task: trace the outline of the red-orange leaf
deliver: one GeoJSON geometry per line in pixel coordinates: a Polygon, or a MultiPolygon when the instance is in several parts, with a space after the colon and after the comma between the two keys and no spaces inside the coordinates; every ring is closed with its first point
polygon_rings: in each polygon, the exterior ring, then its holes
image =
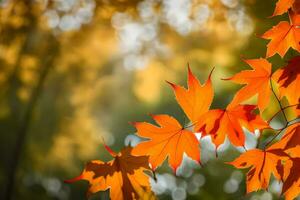
{"type": "MultiPolygon", "coordinates": [[[[282,149],[293,155],[293,148],[299,146],[300,146],[300,123],[298,122],[288,127],[285,131],[285,133],[281,139],[277,142],[272,145],[272,147],[278,149],[282,149]]],[[[300,155],[299,151],[298,154],[299,155],[300,155]]],[[[297,148],[296,150],[298,150],[297,148]]]]}
{"type": "Polygon", "coordinates": [[[296,0],[278,0],[276,4],[275,10],[274,11],[273,16],[280,15],[281,15],[286,12],[291,8],[295,1],[296,0]]]}
{"type": "Polygon", "coordinates": [[[293,7],[292,5],[292,10],[297,14],[299,14],[300,12],[300,1],[298,0],[294,0],[293,7]]]}
{"type": "Polygon", "coordinates": [[[150,140],[143,142],[139,144],[133,149],[133,153],[137,155],[149,155],[149,161],[151,164],[153,169],[155,169],[166,159],[167,155],[169,158],[168,162],[175,172],[178,167],[181,163],[183,158],[183,154],[185,153],[195,161],[200,162],[200,158],[199,143],[195,135],[190,131],[183,128],[176,119],[167,115],[152,115],[153,118],[159,126],[157,126],[144,122],[137,122],[133,123],[137,130],[137,134],[142,137],[150,139],[150,140]]]}
{"type": "Polygon", "coordinates": [[[289,12],[290,20],[291,18],[291,23],[290,23],[286,21],[282,21],[278,24],[266,32],[262,35],[262,38],[272,40],[268,43],[267,47],[267,51],[266,56],[267,58],[272,56],[277,53],[282,57],[284,56],[290,47],[298,51],[299,52],[300,51],[300,47],[299,43],[300,39],[300,31],[299,27],[300,23],[300,15],[295,14],[291,9],[289,12]]]}
{"type": "Polygon", "coordinates": [[[292,200],[296,198],[300,193],[300,159],[299,157],[297,158],[292,158],[286,162],[284,169],[284,174],[283,183],[282,194],[284,194],[286,200],[292,200]]]}
{"type": "Polygon", "coordinates": [[[289,160],[286,161],[280,173],[282,177],[283,183],[282,193],[285,195],[285,199],[290,200],[291,200],[297,197],[300,193],[300,124],[299,122],[290,126],[286,129],[285,133],[281,139],[279,141],[272,145],[272,149],[282,150],[286,152],[289,156],[289,160]]]}
{"type": "Polygon", "coordinates": [[[104,191],[110,189],[110,199],[115,200],[122,200],[126,199],[130,200],[137,199],[155,199],[150,187],[149,181],[149,177],[143,172],[146,170],[150,170],[147,156],[134,156],[131,154],[132,148],[130,147],[124,148],[121,152],[117,154],[112,151],[107,147],[114,158],[115,159],[108,162],[103,162],[100,160],[94,160],[86,164],[84,171],[79,176],[64,182],[71,183],[80,180],[85,180],[89,182],[88,196],[99,191],[104,191]]]}
{"type": "Polygon", "coordinates": [[[209,76],[205,84],[201,85],[199,81],[193,74],[189,67],[188,68],[188,79],[187,86],[188,84],[188,89],[186,89],[182,87],[169,82],[168,82],[172,87],[173,89],[178,103],[181,107],[185,113],[192,122],[192,123],[196,123],[198,119],[203,113],[207,112],[212,102],[213,98],[213,90],[211,82],[211,73],[209,76]]]}
{"type": "Polygon", "coordinates": [[[265,151],[259,149],[255,149],[247,151],[241,155],[233,161],[229,163],[237,168],[250,168],[247,174],[247,180],[246,178],[247,186],[247,193],[248,193],[262,189],[266,189],[269,184],[269,180],[272,173],[278,180],[282,179],[280,171],[282,168],[281,160],[288,156],[281,150],[274,150],[270,148],[265,151]]]}
{"type": "MultiPolygon", "coordinates": [[[[278,83],[279,87],[280,96],[286,96],[286,97],[291,105],[299,104],[300,102],[300,56],[299,56],[292,58],[288,63],[288,65],[283,68],[278,69],[272,76],[274,80],[278,83]]],[[[299,107],[297,113],[300,114],[300,109],[299,107]]]]}
{"type": "MultiPolygon", "coordinates": [[[[262,166],[263,169],[260,171],[267,173],[269,170],[269,173],[273,172],[276,178],[283,181],[283,187],[282,192],[288,200],[291,200],[298,196],[300,192],[300,130],[300,123],[295,123],[287,128],[285,133],[283,137],[277,142],[272,145],[266,152],[272,153],[278,155],[269,158],[272,160],[270,167],[266,166],[262,166]]],[[[268,186],[268,181],[264,183],[264,180],[260,179],[255,179],[256,182],[266,187],[260,187],[264,189],[268,186]]],[[[251,181],[249,181],[249,187],[251,187],[251,181]]],[[[255,154],[259,157],[259,152],[255,154]]],[[[260,164],[258,160],[254,162],[260,164]]],[[[246,159],[250,160],[249,155],[246,159]]]]}
{"type": "Polygon", "coordinates": [[[223,144],[226,137],[226,135],[233,145],[238,146],[244,146],[245,142],[245,136],[242,127],[246,128],[252,132],[256,129],[262,129],[268,127],[267,123],[261,119],[261,117],[253,113],[254,109],[257,107],[253,105],[234,105],[230,104],[225,110],[220,109],[210,110],[201,117],[198,124],[196,126],[195,130],[199,130],[203,136],[210,134],[213,142],[217,147],[222,144],[223,144]]]}
{"type": "Polygon", "coordinates": [[[233,99],[231,104],[239,104],[257,94],[258,94],[258,101],[257,103],[260,111],[263,111],[267,106],[269,102],[271,93],[270,86],[270,81],[271,71],[272,65],[265,59],[262,58],[258,59],[254,59],[246,60],[244,61],[254,69],[252,70],[245,70],[237,74],[232,77],[224,80],[230,80],[236,83],[241,84],[248,84],[240,89],[236,94],[233,99]]]}

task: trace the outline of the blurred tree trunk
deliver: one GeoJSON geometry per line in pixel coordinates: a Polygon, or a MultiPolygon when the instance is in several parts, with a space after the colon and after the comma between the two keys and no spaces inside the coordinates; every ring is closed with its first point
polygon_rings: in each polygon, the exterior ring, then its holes
{"type": "MultiPolygon", "coordinates": [[[[12,154],[7,164],[7,176],[6,189],[4,193],[4,199],[9,200],[13,198],[18,167],[22,157],[22,155],[28,134],[31,120],[40,95],[43,89],[43,86],[49,73],[52,68],[56,58],[59,53],[59,44],[51,32],[44,32],[40,30],[37,24],[40,13],[34,13],[32,9],[34,2],[30,0],[26,0],[24,1],[13,1],[14,4],[22,3],[25,7],[23,16],[27,21],[26,25],[15,30],[10,27],[2,27],[2,32],[1,34],[6,41],[1,41],[1,43],[6,43],[7,45],[16,37],[24,37],[23,43],[21,45],[20,50],[17,56],[11,73],[7,82],[8,86],[7,91],[8,98],[11,115],[11,120],[14,121],[16,126],[15,133],[12,133],[16,139],[15,143],[12,148],[12,154]],[[26,104],[23,103],[18,96],[18,91],[22,85],[20,78],[21,62],[23,55],[35,55],[39,61],[39,75],[35,85],[26,104]]],[[[13,9],[10,15],[14,15],[16,14],[13,9]]]]}

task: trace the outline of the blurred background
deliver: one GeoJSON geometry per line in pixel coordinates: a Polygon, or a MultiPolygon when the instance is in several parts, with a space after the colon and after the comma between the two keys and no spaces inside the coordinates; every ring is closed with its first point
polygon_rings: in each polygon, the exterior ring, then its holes
{"type": "MultiPolygon", "coordinates": [[[[151,120],[147,113],[174,115],[183,125],[187,120],[175,100],[172,91],[164,80],[186,85],[187,62],[199,79],[204,82],[214,66],[213,80],[215,96],[212,108],[224,108],[231,99],[233,93],[240,87],[220,80],[248,67],[240,58],[256,58],[265,56],[267,42],[259,38],[261,34],[279,21],[288,18],[284,16],[268,19],[272,14],[276,1],[272,0],[261,1],[257,0],[0,0],[0,153],[1,157],[0,174],[0,199],[5,199],[4,194],[12,194],[13,199],[59,199],[84,199],[87,185],[84,181],[68,185],[62,182],[79,174],[87,161],[94,159],[110,160],[111,158],[102,145],[102,137],[111,148],[118,152],[124,145],[135,145],[140,139],[135,135],[135,129],[127,122],[151,120]]],[[[202,160],[205,164],[202,169],[186,157],[176,177],[166,164],[157,170],[157,182],[151,180],[153,189],[160,199],[180,200],[185,199],[238,199],[265,200],[278,199],[281,186],[278,182],[271,180],[269,191],[245,195],[245,173],[234,169],[223,162],[233,160],[242,150],[234,148],[227,142],[220,148],[218,160],[215,156],[215,150],[208,138],[202,139],[202,160]]],[[[247,148],[252,148],[256,146],[259,133],[246,133],[248,138],[247,148]]],[[[279,68],[284,62],[277,55],[270,60],[279,68]]],[[[95,195],[93,199],[107,199],[107,193],[103,192],[95,195]]],[[[273,107],[264,113],[266,117],[277,111],[276,103],[273,107]]],[[[293,52],[289,52],[287,57],[292,56],[293,52]]]]}

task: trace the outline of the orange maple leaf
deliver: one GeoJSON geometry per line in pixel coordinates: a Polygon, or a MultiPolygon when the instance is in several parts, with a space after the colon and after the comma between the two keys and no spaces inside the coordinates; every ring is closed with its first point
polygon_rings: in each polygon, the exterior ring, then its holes
{"type": "Polygon", "coordinates": [[[284,194],[286,200],[292,200],[296,198],[300,193],[300,158],[298,157],[294,158],[292,158],[286,161],[283,172],[283,181],[282,194],[284,194]]]}
{"type": "Polygon", "coordinates": [[[247,193],[260,190],[261,189],[265,189],[268,187],[271,174],[273,174],[278,180],[282,180],[282,175],[281,171],[283,167],[281,161],[288,158],[288,156],[283,150],[273,149],[271,147],[264,151],[259,149],[254,149],[247,151],[241,155],[233,161],[228,163],[239,169],[244,168],[250,168],[247,174],[246,183],[247,181],[247,193]]]}
{"type": "Polygon", "coordinates": [[[299,122],[290,126],[286,129],[285,133],[281,139],[277,142],[272,145],[269,149],[272,149],[272,151],[280,152],[283,156],[282,151],[287,154],[283,157],[286,157],[282,161],[283,165],[277,165],[276,167],[279,174],[278,179],[280,178],[283,182],[282,192],[287,200],[291,200],[298,196],[300,192],[300,124],[299,122]]]}
{"type": "Polygon", "coordinates": [[[286,129],[284,134],[280,140],[272,145],[273,148],[276,149],[282,149],[291,155],[292,157],[300,155],[299,148],[295,148],[295,147],[300,146],[300,124],[299,122],[290,126],[286,129]]]}
{"type": "MultiPolygon", "coordinates": [[[[175,173],[178,166],[182,163],[183,155],[185,153],[194,160],[200,163],[200,157],[199,142],[193,132],[182,127],[178,121],[172,117],[167,115],[152,115],[153,118],[159,126],[157,126],[143,122],[137,122],[133,123],[137,130],[137,134],[142,137],[150,139],[150,140],[141,143],[134,148],[133,153],[140,155],[149,155],[149,161],[151,164],[153,169],[155,169],[165,160],[167,156],[170,157],[168,161],[175,173]]],[[[193,124],[197,123],[198,119],[203,113],[207,112],[211,104],[213,97],[213,90],[210,78],[211,74],[209,76],[205,84],[201,85],[198,79],[193,74],[188,66],[188,90],[182,87],[169,82],[173,89],[178,103],[193,124]]]]}
{"type": "MultiPolygon", "coordinates": [[[[279,87],[279,93],[281,97],[286,96],[286,97],[291,105],[295,105],[300,103],[300,56],[297,56],[293,58],[288,62],[288,65],[283,68],[278,69],[272,76],[273,80],[274,80],[278,83],[279,87]]],[[[298,106],[296,112],[300,115],[300,109],[298,106]]]]}
{"type": "Polygon", "coordinates": [[[194,160],[200,163],[200,158],[199,143],[194,133],[182,127],[177,120],[170,116],[166,115],[151,115],[155,121],[159,126],[157,126],[144,122],[135,122],[132,124],[136,127],[138,135],[145,138],[152,139],[147,141],[139,143],[133,150],[133,154],[142,155],[149,155],[149,161],[152,166],[154,170],[165,160],[167,156],[169,157],[168,161],[175,173],[176,170],[181,163],[183,158],[183,154],[185,153],[194,160]]]}
{"type": "Polygon", "coordinates": [[[294,0],[294,2],[292,6],[292,10],[296,13],[299,14],[300,12],[300,1],[298,0],[294,0]]]}
{"type": "Polygon", "coordinates": [[[230,80],[236,83],[241,84],[248,84],[240,89],[236,94],[233,99],[231,104],[239,104],[257,94],[258,94],[258,102],[257,102],[259,110],[262,111],[266,108],[269,102],[271,93],[270,86],[270,81],[271,71],[272,65],[265,59],[262,58],[258,59],[254,59],[246,60],[244,61],[254,69],[252,70],[245,70],[238,73],[232,77],[223,80],[230,80]]]}
{"type": "Polygon", "coordinates": [[[281,15],[289,10],[293,5],[295,1],[296,0],[278,0],[276,4],[275,10],[274,11],[273,16],[280,15],[281,15]]]}
{"type": "MultiPolygon", "coordinates": [[[[298,151],[298,156],[294,157],[289,157],[289,159],[284,161],[284,165],[282,166],[278,172],[280,173],[281,179],[283,182],[282,192],[280,192],[284,195],[286,200],[292,200],[296,198],[300,193],[300,154],[298,151]]],[[[300,150],[300,146],[297,146],[298,150],[299,152],[300,150]]]]}
{"type": "Polygon", "coordinates": [[[286,21],[282,21],[278,24],[269,30],[265,32],[262,36],[262,38],[272,40],[268,43],[267,47],[267,51],[266,56],[267,58],[272,56],[277,53],[282,57],[284,56],[290,47],[298,51],[299,52],[300,51],[300,47],[299,43],[300,39],[300,31],[299,27],[300,23],[300,15],[295,14],[292,10],[289,10],[290,22],[290,23],[286,21]]]}
{"type": "Polygon", "coordinates": [[[244,146],[245,142],[245,136],[242,127],[243,126],[253,133],[255,129],[260,129],[267,128],[268,124],[258,115],[254,114],[253,112],[256,107],[255,105],[235,105],[229,104],[226,109],[219,109],[211,110],[206,113],[200,118],[195,130],[202,132],[202,136],[206,136],[206,135],[210,134],[213,142],[217,148],[223,143],[227,135],[231,143],[236,146],[244,146]]]}
{"type": "Polygon", "coordinates": [[[115,200],[121,200],[126,199],[130,200],[137,199],[156,199],[151,190],[149,182],[149,177],[143,172],[150,169],[148,161],[148,156],[134,156],[131,154],[132,148],[128,147],[124,148],[120,153],[114,153],[109,147],[105,146],[105,147],[114,158],[115,159],[108,162],[104,162],[100,160],[94,160],[87,163],[83,172],[79,176],[69,180],[64,181],[70,183],[80,180],[85,180],[89,182],[89,188],[87,194],[88,196],[99,191],[104,191],[110,189],[110,199],[115,200]]]}
{"type": "Polygon", "coordinates": [[[187,80],[188,90],[183,87],[174,84],[170,82],[168,82],[172,87],[174,91],[176,99],[178,103],[181,107],[187,116],[192,122],[193,124],[197,123],[199,117],[203,114],[208,111],[213,99],[214,93],[213,94],[213,89],[211,81],[211,78],[212,70],[205,84],[201,85],[199,81],[193,74],[189,66],[188,68],[188,82],[187,80]]]}

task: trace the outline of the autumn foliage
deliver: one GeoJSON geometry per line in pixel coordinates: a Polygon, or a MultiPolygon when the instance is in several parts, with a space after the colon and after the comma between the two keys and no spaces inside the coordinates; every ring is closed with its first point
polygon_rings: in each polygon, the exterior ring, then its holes
{"type": "Polygon", "coordinates": [[[263,34],[262,38],[270,40],[267,46],[266,58],[250,59],[243,60],[251,69],[242,71],[228,78],[222,80],[242,85],[226,108],[210,109],[214,95],[213,84],[211,80],[213,73],[212,69],[205,83],[201,84],[188,66],[188,77],[187,88],[168,82],[174,92],[176,100],[190,122],[188,126],[180,124],[174,117],[165,114],[151,115],[156,124],[145,122],[132,122],[137,131],[137,135],[146,139],[134,147],[126,147],[119,153],[114,153],[110,148],[106,146],[109,152],[114,159],[106,163],[99,160],[89,162],[80,176],[65,182],[73,182],[79,180],[85,180],[89,182],[88,195],[101,191],[110,190],[110,198],[114,200],[119,199],[155,199],[149,183],[149,176],[167,159],[170,166],[175,173],[182,162],[184,153],[197,163],[201,164],[201,147],[195,133],[201,133],[201,138],[209,136],[217,151],[219,146],[228,138],[232,145],[238,147],[244,147],[245,151],[236,159],[226,163],[235,167],[248,169],[246,177],[247,193],[253,192],[268,188],[271,176],[283,183],[282,195],[287,199],[293,199],[300,195],[300,124],[299,120],[300,110],[300,56],[296,56],[288,61],[286,65],[273,72],[272,65],[267,59],[277,53],[283,58],[290,48],[300,52],[300,0],[278,0],[272,17],[286,13],[288,14],[290,21],[283,21],[263,34]],[[272,131],[273,135],[262,142],[262,147],[249,150],[245,148],[246,139],[243,128],[248,129],[251,133],[259,129],[262,136],[265,130],[272,131]],[[270,105],[270,98],[275,98],[280,110],[269,119],[264,119],[262,114],[270,105]],[[277,114],[282,114],[285,120],[283,128],[273,129],[270,123],[277,114]],[[257,100],[255,105],[246,104],[245,102],[256,95],[257,100]],[[290,119],[286,113],[287,109],[291,110],[296,118],[290,119]],[[282,103],[288,101],[288,106],[282,103]]]}
{"type": "Polygon", "coordinates": [[[104,190],[110,189],[110,195],[111,199],[115,199],[119,200],[126,199],[138,199],[136,198],[148,199],[150,200],[155,198],[151,191],[149,181],[147,175],[143,172],[150,169],[147,156],[134,156],[131,154],[132,148],[128,147],[124,148],[120,153],[116,153],[112,151],[109,147],[105,146],[108,151],[114,158],[114,160],[107,162],[103,162],[99,160],[94,160],[87,163],[85,168],[81,175],[65,182],[72,182],[83,179],[89,182],[88,196],[99,191],[104,190]]]}

